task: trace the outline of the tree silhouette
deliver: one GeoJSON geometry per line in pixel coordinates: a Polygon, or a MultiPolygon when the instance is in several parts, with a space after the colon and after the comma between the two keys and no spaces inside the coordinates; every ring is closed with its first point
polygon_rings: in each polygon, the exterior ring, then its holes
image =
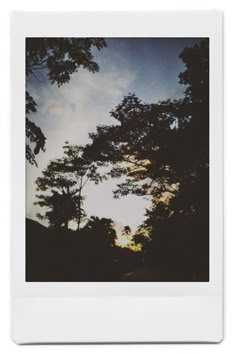
{"type": "Polygon", "coordinates": [[[181,54],[186,66],[186,71],[180,74],[180,83],[188,85],[183,99],[162,101],[155,104],[143,104],[135,94],[130,94],[124,98],[120,104],[111,112],[111,116],[117,120],[119,124],[111,126],[97,126],[97,132],[89,134],[94,143],[86,147],[87,154],[105,166],[112,166],[109,175],[113,177],[125,176],[126,180],[120,184],[113,195],[117,197],[131,193],[138,195],[151,195],[154,201],[158,200],[169,199],[178,193],[186,181],[198,177],[201,169],[207,169],[209,160],[208,147],[208,127],[209,123],[208,114],[208,85],[207,81],[208,75],[208,41],[206,40],[190,48],[186,48],[181,54]]]}
{"type": "Polygon", "coordinates": [[[125,237],[131,236],[132,231],[130,227],[129,226],[125,226],[122,231],[122,235],[127,236],[125,237]]]}
{"type": "Polygon", "coordinates": [[[44,215],[38,214],[39,218],[48,220],[51,228],[58,228],[62,227],[67,228],[70,221],[74,221],[79,229],[81,224],[84,220],[86,214],[83,208],[83,203],[84,197],[82,194],[83,189],[90,180],[97,184],[102,178],[97,171],[97,169],[94,163],[86,159],[83,155],[83,148],[79,146],[66,143],[64,147],[64,156],[60,159],[50,162],[46,169],[42,173],[42,177],[40,177],[36,180],[37,190],[45,192],[44,194],[37,195],[38,201],[34,203],[39,206],[48,208],[44,215]]]}
{"type": "MultiPolygon", "coordinates": [[[[85,226],[84,225],[83,231],[90,235],[91,239],[91,246],[92,246],[98,249],[106,247],[111,247],[115,246],[116,232],[114,228],[114,223],[111,219],[107,218],[100,218],[93,216],[88,220],[88,221],[85,226]]],[[[89,238],[88,234],[86,238],[89,238]]]]}
{"type": "MultiPolygon", "coordinates": [[[[99,66],[93,59],[92,49],[95,48],[99,50],[107,46],[105,40],[101,38],[26,38],[26,77],[36,76],[38,72],[43,72],[47,77],[51,84],[55,84],[59,87],[65,83],[68,83],[72,74],[77,71],[81,67],[93,73],[99,71],[99,66]]],[[[26,104],[26,135],[27,139],[26,148],[26,159],[32,164],[38,165],[34,156],[39,153],[40,149],[44,152],[44,149],[46,138],[40,128],[33,122],[29,119],[29,115],[31,115],[37,111],[37,105],[34,99],[26,88],[26,96],[25,100],[26,104]],[[35,147],[33,151],[30,146],[30,143],[34,143],[35,147]]]]}
{"type": "MultiPolygon", "coordinates": [[[[167,100],[152,104],[143,103],[135,94],[130,94],[111,112],[111,116],[117,120],[118,125],[106,126],[98,126],[96,132],[90,134],[93,143],[86,147],[86,154],[110,169],[108,174],[112,177],[125,179],[113,193],[116,198],[130,194],[134,194],[138,196],[148,196],[152,202],[152,207],[146,211],[147,218],[143,226],[148,228],[153,242],[148,243],[149,252],[153,259],[163,259],[163,255],[171,254],[170,258],[166,256],[167,262],[173,266],[175,261],[178,265],[177,255],[182,257],[182,267],[178,274],[185,274],[183,268],[189,263],[189,277],[201,277],[208,280],[209,238],[208,218],[209,214],[209,41],[205,39],[191,48],[185,48],[180,56],[185,65],[185,71],[179,74],[180,83],[186,86],[184,97],[177,100],[167,100]],[[175,252],[169,248],[175,245],[175,252]],[[179,236],[182,240],[177,242],[179,236]]],[[[178,273],[178,266],[170,271],[178,273]]]]}

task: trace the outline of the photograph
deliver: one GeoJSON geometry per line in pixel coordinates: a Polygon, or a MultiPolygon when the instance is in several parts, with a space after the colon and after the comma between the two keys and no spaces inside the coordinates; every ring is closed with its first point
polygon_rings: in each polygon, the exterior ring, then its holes
{"type": "Polygon", "coordinates": [[[25,282],[210,282],[209,202],[209,38],[185,37],[44,37],[26,37],[25,42],[25,167],[26,174],[25,247],[25,282]]]}

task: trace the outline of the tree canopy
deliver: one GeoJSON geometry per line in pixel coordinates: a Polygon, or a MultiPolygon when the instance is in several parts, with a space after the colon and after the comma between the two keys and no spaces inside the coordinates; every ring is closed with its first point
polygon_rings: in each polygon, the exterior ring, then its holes
{"type": "MultiPolygon", "coordinates": [[[[207,173],[209,165],[209,114],[208,110],[209,96],[208,91],[209,67],[208,41],[205,40],[191,48],[186,48],[180,55],[187,69],[179,75],[180,83],[187,85],[184,97],[178,100],[169,100],[151,104],[144,103],[134,94],[126,95],[121,103],[111,112],[111,116],[117,120],[117,125],[98,126],[96,132],[89,135],[93,143],[86,146],[86,153],[93,159],[110,168],[109,176],[114,177],[125,176],[125,181],[118,185],[118,189],[113,193],[116,198],[131,193],[142,196],[147,195],[152,197],[154,203],[166,201],[177,195],[189,194],[189,191],[183,191],[184,186],[200,183],[207,173]]],[[[184,200],[185,208],[192,206],[184,200]]]]}
{"type": "Polygon", "coordinates": [[[88,182],[92,181],[96,184],[100,182],[102,178],[97,171],[95,164],[83,157],[83,148],[79,146],[66,143],[64,147],[64,155],[61,159],[57,159],[50,162],[46,169],[42,173],[42,177],[40,177],[36,180],[37,190],[45,193],[37,195],[38,201],[34,204],[48,208],[44,215],[38,214],[39,218],[48,220],[51,227],[54,228],[63,227],[68,228],[68,224],[70,221],[74,221],[79,229],[81,223],[84,221],[86,214],[83,208],[83,203],[84,197],[82,194],[83,190],[88,182]]]}
{"type": "MultiPolygon", "coordinates": [[[[99,71],[99,65],[94,61],[93,50],[95,47],[98,51],[107,46],[105,40],[101,38],[26,38],[26,79],[32,76],[36,76],[38,71],[44,72],[46,76],[51,84],[55,84],[59,87],[65,83],[68,83],[72,74],[78,71],[80,67],[94,73],[99,71]]],[[[26,96],[25,100],[26,104],[26,136],[27,140],[26,147],[26,158],[31,164],[35,164],[37,166],[35,155],[39,153],[40,149],[44,152],[46,139],[40,127],[29,119],[37,110],[37,103],[26,87],[26,96]],[[31,143],[35,146],[32,152],[31,143]]]]}

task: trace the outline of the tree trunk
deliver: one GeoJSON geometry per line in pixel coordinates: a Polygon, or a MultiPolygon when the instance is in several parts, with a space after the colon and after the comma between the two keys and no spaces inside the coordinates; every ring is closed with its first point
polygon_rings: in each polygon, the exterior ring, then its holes
{"type": "Polygon", "coordinates": [[[80,188],[79,195],[79,201],[78,216],[78,224],[77,231],[81,230],[80,229],[81,219],[82,214],[81,216],[81,192],[82,188],[80,188]]]}

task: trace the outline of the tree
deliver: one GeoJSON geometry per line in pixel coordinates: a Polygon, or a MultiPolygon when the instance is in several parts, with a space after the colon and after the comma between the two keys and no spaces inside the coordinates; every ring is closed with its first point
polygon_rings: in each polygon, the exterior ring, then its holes
{"type": "MultiPolygon", "coordinates": [[[[68,83],[72,74],[77,71],[81,67],[93,73],[99,71],[99,66],[94,60],[92,51],[95,48],[99,50],[107,46],[105,40],[101,38],[26,38],[26,78],[28,79],[32,76],[36,76],[39,71],[44,73],[47,77],[51,84],[55,84],[59,87],[65,83],[68,83]]],[[[40,150],[44,151],[46,138],[40,128],[28,118],[31,115],[37,111],[37,105],[34,99],[26,88],[26,135],[27,139],[26,148],[26,159],[32,164],[38,165],[34,156],[38,154],[40,150]],[[35,144],[33,152],[30,146],[31,142],[35,144]]]]}
{"type": "Polygon", "coordinates": [[[114,223],[111,219],[107,218],[100,218],[93,216],[88,220],[88,221],[85,226],[84,225],[83,231],[87,233],[86,237],[88,238],[92,238],[91,242],[91,246],[95,247],[96,249],[107,248],[113,247],[115,245],[116,233],[115,229],[114,228],[114,223]]]}
{"type": "Polygon", "coordinates": [[[84,221],[86,214],[83,208],[83,203],[84,197],[82,194],[84,188],[89,181],[92,181],[97,184],[103,178],[97,173],[97,169],[94,163],[86,159],[83,155],[83,148],[79,146],[66,143],[64,147],[64,156],[60,159],[55,160],[50,162],[46,169],[42,173],[42,177],[40,177],[36,180],[37,190],[46,193],[37,195],[38,200],[35,204],[48,209],[44,215],[38,214],[39,218],[48,220],[51,228],[58,228],[62,227],[67,228],[70,221],[74,221],[79,229],[82,222],[84,221]]]}
{"type": "Polygon", "coordinates": [[[165,262],[172,264],[171,274],[187,274],[190,279],[198,277],[208,279],[209,239],[208,219],[209,215],[209,41],[206,39],[190,48],[185,48],[180,55],[185,65],[185,70],[179,75],[180,83],[186,86],[184,97],[180,99],[162,101],[152,104],[143,103],[135,94],[126,95],[121,103],[110,112],[111,116],[116,119],[117,124],[110,126],[97,126],[97,132],[90,134],[93,143],[86,147],[86,153],[92,158],[109,168],[109,176],[117,178],[121,177],[125,179],[114,192],[114,198],[132,194],[139,196],[148,196],[152,202],[152,207],[145,212],[147,217],[143,226],[148,228],[153,242],[148,242],[147,247],[153,262],[161,259],[165,262]]]}
{"type": "Polygon", "coordinates": [[[130,237],[132,235],[132,231],[130,227],[128,226],[124,226],[124,227],[122,231],[122,235],[127,236],[125,237],[130,237]]]}
{"type": "MultiPolygon", "coordinates": [[[[180,112],[182,102],[161,102],[158,104],[143,104],[133,93],[124,98],[122,102],[111,112],[111,116],[118,120],[119,124],[112,126],[101,126],[97,127],[97,132],[89,135],[93,141],[91,145],[86,147],[87,154],[105,166],[110,167],[109,176],[117,178],[124,176],[126,180],[118,185],[118,189],[114,192],[114,196],[118,197],[126,195],[130,193],[140,196],[148,195],[158,198],[169,189],[169,193],[178,181],[177,175],[175,170],[176,162],[176,147],[180,139],[177,128],[172,127],[180,112]]],[[[183,122],[185,118],[181,116],[183,122]]]]}
{"type": "Polygon", "coordinates": [[[118,185],[118,189],[113,193],[116,198],[130,193],[142,196],[147,195],[151,196],[154,202],[171,199],[182,191],[183,186],[194,182],[209,166],[209,111],[208,84],[209,78],[208,66],[209,62],[209,42],[205,40],[191,48],[186,48],[180,55],[186,66],[186,70],[179,75],[181,83],[187,85],[184,99],[163,101],[155,104],[145,104],[134,94],[130,94],[124,98],[120,104],[111,112],[111,116],[118,121],[118,125],[106,126],[98,126],[96,132],[89,134],[93,144],[86,146],[87,154],[105,166],[110,167],[109,175],[114,178],[125,176],[125,181],[118,185]]]}

